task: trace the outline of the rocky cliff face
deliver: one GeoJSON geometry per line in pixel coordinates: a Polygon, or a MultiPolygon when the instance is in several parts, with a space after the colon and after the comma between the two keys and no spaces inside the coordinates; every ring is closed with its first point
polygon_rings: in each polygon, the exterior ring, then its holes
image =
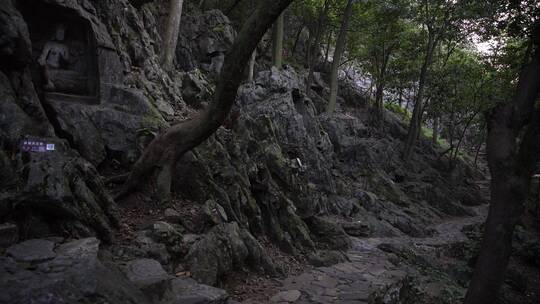
{"type": "MultiPolygon", "coordinates": [[[[245,267],[271,274],[279,272],[257,240],[267,236],[284,251],[296,256],[321,249],[340,250],[350,245],[349,236],[423,236],[431,234],[423,228],[441,217],[469,213],[463,205],[481,202],[472,183],[472,174],[463,165],[447,172],[427,143],[422,143],[413,159],[414,167],[401,163],[400,152],[406,128],[398,118],[387,112],[383,131],[369,126],[369,108],[361,91],[343,83],[340,111],[332,117],[321,114],[328,90],[319,73],[316,78],[316,94],[309,98],[303,88],[305,75],[288,67],[281,71],[274,69],[260,72],[254,82],[245,84],[240,88],[235,108],[225,126],[203,144],[185,155],[177,165],[173,188],[177,197],[190,202],[210,218],[205,227],[191,227],[178,211],[169,208],[164,221],[137,228],[132,245],[111,245],[100,260],[97,239],[62,244],[62,239],[48,240],[45,247],[30,243],[23,245],[40,252],[29,261],[48,270],[69,260],[91,274],[92,288],[75,294],[77,299],[97,297],[115,303],[151,302],[184,303],[170,295],[191,292],[211,303],[222,303],[227,297],[218,291],[190,280],[172,280],[156,261],[139,259],[157,259],[169,272],[180,265],[188,267],[194,279],[206,284],[217,284],[225,273],[245,267]],[[128,279],[120,293],[110,293],[108,284],[118,276],[102,265],[107,261],[128,269],[128,279]],[[154,299],[151,290],[154,285],[164,289],[154,299]],[[86,254],[78,258],[72,255],[77,247],[86,254]],[[145,271],[130,274],[130,267],[140,267],[145,271]],[[95,283],[103,277],[103,285],[95,283]]],[[[3,237],[5,231],[23,240],[60,235],[67,238],[97,237],[109,243],[119,222],[118,208],[101,180],[111,163],[128,169],[152,137],[172,122],[185,119],[209,102],[213,89],[212,79],[220,70],[223,57],[236,34],[226,17],[218,11],[199,12],[188,6],[177,48],[176,71],[167,74],[159,66],[160,27],[164,13],[155,2],[143,1],[135,7],[127,0],[27,0],[7,0],[0,7],[0,184],[0,224],[0,245],[6,248],[17,240],[3,237]],[[69,51],[69,58],[63,67],[51,74],[56,90],[44,90],[43,71],[37,62],[51,40],[69,51]],[[68,25],[63,41],[51,39],[58,24],[68,25]]],[[[7,301],[18,297],[18,287],[10,284],[26,274],[17,246],[10,248],[2,259],[2,287],[10,285],[10,292],[2,295],[7,301]]],[[[28,272],[26,287],[36,280],[53,280],[57,275],[68,281],[77,276],[76,271],[28,272]]],[[[71,304],[63,285],[54,285],[55,292],[44,296],[44,289],[32,289],[28,296],[35,300],[45,296],[59,297],[71,304]]]]}

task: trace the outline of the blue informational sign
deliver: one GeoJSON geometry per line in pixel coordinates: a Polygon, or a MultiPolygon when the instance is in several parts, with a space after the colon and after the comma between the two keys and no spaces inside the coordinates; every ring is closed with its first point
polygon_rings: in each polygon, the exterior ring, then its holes
{"type": "Polygon", "coordinates": [[[26,138],[21,141],[21,145],[20,147],[21,151],[26,152],[36,152],[43,153],[48,152],[55,151],[55,147],[56,148],[54,143],[49,143],[45,141],[39,139],[33,138],[26,138]]]}

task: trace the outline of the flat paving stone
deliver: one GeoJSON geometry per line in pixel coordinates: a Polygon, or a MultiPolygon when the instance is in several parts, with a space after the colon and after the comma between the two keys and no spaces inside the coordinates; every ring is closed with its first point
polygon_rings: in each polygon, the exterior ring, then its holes
{"type": "Polygon", "coordinates": [[[28,240],[21,243],[10,246],[6,251],[7,254],[12,257],[18,262],[35,263],[39,263],[45,261],[50,260],[56,257],[56,254],[53,250],[55,246],[55,243],[51,241],[42,239],[31,239],[33,240],[28,240]]]}
{"type": "Polygon", "coordinates": [[[293,303],[299,300],[301,296],[301,292],[297,290],[289,290],[287,291],[283,291],[275,295],[271,298],[271,302],[274,303],[293,303]]]}

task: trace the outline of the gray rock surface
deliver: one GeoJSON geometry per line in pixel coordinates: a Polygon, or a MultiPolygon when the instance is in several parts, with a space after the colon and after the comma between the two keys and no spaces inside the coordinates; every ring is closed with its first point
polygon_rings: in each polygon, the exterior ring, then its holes
{"type": "Polygon", "coordinates": [[[196,68],[200,68],[208,72],[215,74],[219,72],[223,63],[224,56],[234,40],[236,36],[236,32],[232,27],[229,20],[221,11],[215,10],[211,10],[198,14],[190,15],[183,17],[176,53],[176,57],[179,67],[183,70],[190,71],[196,68]]]}
{"type": "MultiPolygon", "coordinates": [[[[218,284],[223,274],[244,268],[272,274],[273,264],[257,240],[259,236],[268,238],[289,253],[314,252],[312,262],[331,266],[346,261],[337,251],[320,251],[318,247],[341,249],[350,247],[350,237],[429,237],[435,232],[425,228],[446,215],[471,215],[467,205],[474,205],[479,198],[470,182],[471,174],[461,165],[451,173],[440,164],[434,151],[423,143],[413,156],[414,168],[405,168],[399,155],[406,128],[396,116],[386,113],[385,134],[370,127],[366,96],[353,83],[341,82],[339,108],[334,116],[322,115],[328,91],[324,73],[316,73],[311,99],[303,91],[304,75],[287,66],[282,70],[273,69],[260,72],[254,81],[241,87],[232,113],[222,128],[200,146],[186,154],[178,164],[173,189],[202,209],[207,221],[192,235],[183,234],[179,215],[169,212],[165,216],[170,223],[159,222],[136,234],[133,244],[112,246],[111,253],[119,260],[142,271],[142,276],[161,273],[160,266],[170,271],[190,248],[185,259],[195,279],[206,284],[218,284]],[[349,217],[354,222],[337,221],[339,217],[349,217]]],[[[177,51],[176,66],[184,71],[165,72],[159,65],[162,25],[167,8],[156,1],[107,0],[99,1],[20,0],[15,7],[10,0],[0,8],[0,99],[0,165],[4,168],[0,174],[0,217],[17,225],[30,224],[25,237],[43,237],[61,232],[73,237],[97,236],[108,241],[117,221],[114,203],[105,189],[98,170],[118,163],[129,167],[149,141],[173,119],[182,120],[195,109],[205,108],[213,93],[213,81],[236,34],[227,17],[216,10],[202,12],[185,10],[177,51]],[[39,15],[60,7],[65,14],[57,18],[82,21],[87,25],[97,72],[95,96],[46,96],[40,100],[41,83],[32,77],[39,73],[31,63],[40,48],[39,15]],[[26,134],[56,143],[58,149],[53,153],[19,153],[19,142],[26,134]]],[[[17,281],[0,299],[14,299],[27,284],[46,282],[25,296],[44,302],[76,301],[65,296],[72,291],[76,300],[87,301],[92,294],[96,299],[116,303],[145,303],[139,288],[97,257],[98,244],[96,239],[83,239],[48,250],[50,258],[30,260],[47,269],[42,273],[25,269],[16,259],[17,251],[12,248],[10,257],[2,257],[3,274],[10,274],[11,281],[0,281],[5,286],[17,281]],[[89,273],[88,278],[81,279],[76,272],[89,273]]],[[[157,294],[145,291],[153,301],[172,289],[181,292],[169,298],[171,303],[223,303],[227,297],[224,292],[186,279],[167,280],[164,276],[157,294]]],[[[362,272],[364,268],[349,265],[328,269],[328,292],[320,297],[335,297],[334,279],[343,273],[362,272]]],[[[353,289],[378,275],[384,262],[372,264],[369,278],[353,286],[349,284],[343,301],[364,300],[366,295],[353,289]]],[[[302,32],[298,53],[305,51],[302,32]]],[[[139,280],[132,270],[131,279],[139,280]]]]}
{"type": "Polygon", "coordinates": [[[19,192],[10,194],[6,199],[12,211],[27,210],[31,214],[43,215],[54,214],[62,215],[58,218],[48,219],[43,218],[44,222],[49,222],[51,226],[62,225],[77,235],[83,236],[98,235],[105,239],[109,239],[113,227],[117,222],[115,208],[113,200],[105,190],[100,176],[94,167],[69,148],[66,142],[53,138],[41,138],[43,142],[55,144],[55,150],[42,153],[36,152],[27,152],[19,155],[21,163],[25,168],[26,174],[18,177],[21,188],[19,192]]]}
{"type": "Polygon", "coordinates": [[[8,247],[14,244],[18,241],[18,228],[15,224],[9,223],[2,223],[4,224],[0,224],[0,250],[8,247]]]}
{"type": "Polygon", "coordinates": [[[171,278],[165,271],[159,262],[155,260],[149,259],[137,259],[129,262],[126,266],[124,271],[126,275],[129,280],[140,288],[144,289],[153,287],[153,286],[167,280],[171,278]]]}
{"type": "MultiPolygon", "coordinates": [[[[49,256],[47,260],[38,261],[32,258],[36,263],[33,269],[28,269],[24,263],[20,263],[9,257],[0,257],[0,288],[2,292],[0,296],[0,303],[66,303],[66,304],[96,301],[114,303],[148,303],[144,295],[122,275],[120,271],[112,265],[105,264],[98,259],[98,246],[99,242],[95,239],[85,239],[60,246],[52,257],[49,256]]],[[[36,240],[31,242],[48,242],[41,240],[36,240]]],[[[46,243],[49,249],[51,247],[50,243],[46,243]]]]}
{"type": "Polygon", "coordinates": [[[194,279],[201,283],[212,285],[217,283],[219,277],[235,269],[245,266],[264,273],[275,273],[274,267],[271,261],[259,243],[253,237],[249,232],[239,227],[237,223],[233,223],[221,224],[216,226],[200,240],[192,246],[186,258],[190,270],[194,279]]]}
{"type": "Polygon", "coordinates": [[[224,290],[205,285],[199,284],[194,280],[189,278],[178,278],[171,281],[171,288],[169,293],[163,303],[166,304],[225,304],[228,298],[228,294],[224,290]]]}
{"type": "Polygon", "coordinates": [[[28,240],[10,247],[6,251],[7,255],[11,257],[17,261],[17,262],[36,263],[42,262],[53,259],[56,255],[54,251],[53,251],[55,244],[54,242],[45,240],[37,239],[32,240],[28,240]]]}

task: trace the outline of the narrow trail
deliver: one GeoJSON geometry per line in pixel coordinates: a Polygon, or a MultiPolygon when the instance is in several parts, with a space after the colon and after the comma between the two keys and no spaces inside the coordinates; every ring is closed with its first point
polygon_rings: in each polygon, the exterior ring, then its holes
{"type": "Polygon", "coordinates": [[[287,278],[282,281],[282,291],[274,296],[270,302],[275,303],[296,303],[305,304],[318,303],[325,304],[329,303],[356,304],[368,303],[369,295],[384,287],[400,281],[409,273],[414,270],[410,266],[391,263],[392,255],[381,249],[381,245],[392,248],[412,249],[416,252],[434,255],[439,247],[467,241],[467,236],[461,231],[466,226],[483,222],[487,214],[488,206],[484,205],[474,208],[477,215],[472,217],[447,219],[428,228],[436,231],[434,236],[423,238],[406,237],[370,238],[353,238],[353,248],[347,253],[350,261],[329,267],[319,267],[294,277],[287,278]]]}

